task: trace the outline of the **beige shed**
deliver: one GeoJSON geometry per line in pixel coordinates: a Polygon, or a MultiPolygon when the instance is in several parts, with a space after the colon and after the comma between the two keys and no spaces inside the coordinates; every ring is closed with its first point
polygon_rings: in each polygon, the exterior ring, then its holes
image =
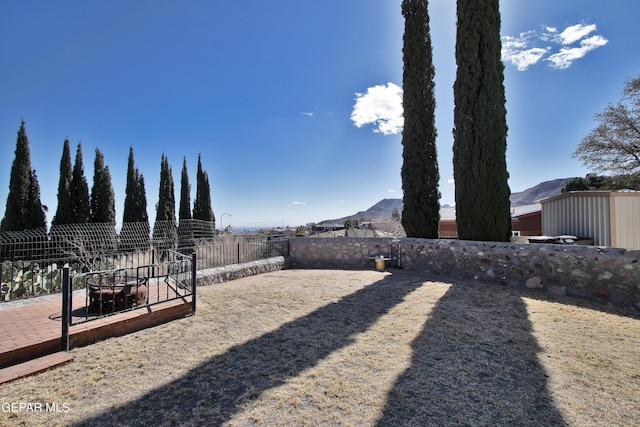
{"type": "Polygon", "coordinates": [[[630,191],[576,191],[561,194],[553,197],[541,200],[542,212],[542,234],[547,236],[570,235],[592,239],[594,244],[598,246],[607,246],[631,249],[640,249],[640,192],[630,191]]]}

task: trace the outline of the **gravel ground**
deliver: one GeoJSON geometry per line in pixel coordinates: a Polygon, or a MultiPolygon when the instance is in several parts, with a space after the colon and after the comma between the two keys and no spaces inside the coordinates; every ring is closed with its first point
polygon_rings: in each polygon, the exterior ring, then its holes
{"type": "Polygon", "coordinates": [[[12,382],[0,387],[0,425],[107,425],[267,425],[441,426],[446,425],[572,425],[639,425],[640,419],[640,320],[615,309],[589,302],[531,293],[468,281],[457,281],[406,271],[283,270],[198,289],[197,315],[145,330],[72,350],[75,362],[38,375],[12,382]],[[27,405],[16,412],[10,403],[27,405]]]}

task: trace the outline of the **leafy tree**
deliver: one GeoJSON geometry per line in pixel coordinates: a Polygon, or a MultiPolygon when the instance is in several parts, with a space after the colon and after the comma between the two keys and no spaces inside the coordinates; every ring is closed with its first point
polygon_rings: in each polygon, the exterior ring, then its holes
{"type": "Polygon", "coordinates": [[[46,227],[44,208],[41,203],[39,187],[35,171],[31,168],[29,144],[25,128],[25,123],[23,119],[17,135],[15,156],[11,169],[9,185],[9,192],[6,204],[5,215],[0,224],[0,231],[18,231],[46,227]]]}
{"type": "Polygon", "coordinates": [[[167,157],[162,153],[158,202],[156,206],[156,215],[153,233],[153,238],[156,243],[156,246],[164,248],[169,247],[173,247],[177,236],[177,232],[175,212],[175,204],[174,187],[172,175],[172,171],[169,165],[167,157]]]}
{"type": "Polygon", "coordinates": [[[568,180],[567,181],[561,190],[562,193],[574,191],[589,191],[606,190],[613,191],[626,189],[640,191],[640,173],[634,174],[626,174],[611,176],[602,176],[594,174],[587,174],[585,178],[576,177],[568,180]]]}
{"type": "Polygon", "coordinates": [[[102,223],[115,224],[115,198],[108,166],[104,165],[104,157],[100,150],[96,149],[96,155],[94,163],[94,173],[93,184],[91,192],[90,208],[91,208],[90,222],[95,223],[102,223]]]}
{"type": "Polygon", "coordinates": [[[454,87],[454,138],[453,157],[457,227],[460,239],[495,241],[509,241],[511,237],[510,194],[506,161],[507,133],[504,81],[504,66],[501,59],[499,0],[457,0],[457,23],[456,54],[457,72],[454,87]]]}
{"type": "Polygon", "coordinates": [[[403,154],[403,163],[401,173],[404,196],[403,201],[404,205],[402,219],[402,224],[408,237],[438,238],[440,195],[438,189],[439,173],[437,161],[436,144],[437,133],[435,125],[434,69],[432,59],[432,50],[429,26],[428,0],[402,0],[402,13],[405,19],[405,27],[403,41],[403,91],[404,125],[402,134],[403,154]]]}
{"type": "Polygon", "coordinates": [[[344,225],[345,229],[354,229],[358,228],[359,224],[358,220],[354,219],[350,219],[346,221],[345,221],[344,225]]]}
{"type": "Polygon", "coordinates": [[[57,197],[57,209],[52,221],[52,225],[70,224],[74,223],[73,204],[71,193],[72,181],[73,178],[71,160],[69,140],[68,138],[64,140],[63,149],[60,165],[60,172],[57,197]]]}
{"type": "Polygon", "coordinates": [[[394,221],[401,221],[401,215],[397,208],[394,208],[391,214],[391,219],[394,221]]]}
{"type": "Polygon", "coordinates": [[[607,178],[608,182],[608,190],[631,190],[640,191],[640,172],[639,173],[615,175],[607,178]]]}
{"type": "Polygon", "coordinates": [[[632,79],[627,79],[621,100],[615,105],[609,104],[604,111],[595,115],[599,125],[583,138],[573,153],[573,157],[578,158],[584,165],[592,170],[609,172],[615,174],[625,174],[640,171],[640,76],[632,79]]]}
{"type": "Polygon", "coordinates": [[[89,223],[91,211],[90,206],[90,198],[87,180],[84,174],[82,151],[81,143],[78,143],[76,153],[75,161],[72,173],[72,178],[70,192],[70,196],[72,204],[73,223],[80,224],[89,223]]]}
{"type": "Polygon", "coordinates": [[[196,191],[196,197],[194,202],[193,215],[193,219],[211,222],[211,232],[213,235],[215,228],[215,217],[211,205],[210,186],[207,172],[202,169],[201,155],[198,156],[196,191]]]}

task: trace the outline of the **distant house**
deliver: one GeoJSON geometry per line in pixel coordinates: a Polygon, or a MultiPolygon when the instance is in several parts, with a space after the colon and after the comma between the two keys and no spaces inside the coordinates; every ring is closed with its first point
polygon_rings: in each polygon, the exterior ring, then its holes
{"type": "Polygon", "coordinates": [[[514,236],[538,236],[542,234],[542,212],[541,204],[537,203],[536,204],[521,206],[512,208],[512,231],[514,236]]]}
{"type": "Polygon", "coordinates": [[[324,232],[341,230],[345,229],[345,225],[344,224],[334,223],[328,223],[326,224],[316,224],[312,226],[312,230],[315,232],[324,232]]]}
{"type": "Polygon", "coordinates": [[[640,192],[630,191],[574,191],[541,200],[542,210],[542,234],[549,236],[566,235],[592,239],[595,245],[617,247],[629,249],[640,249],[640,192]]]}
{"type": "MultiPolygon", "coordinates": [[[[542,230],[542,222],[541,205],[538,203],[535,204],[515,207],[512,208],[512,231],[514,236],[536,236],[541,234],[542,230]]],[[[443,207],[440,212],[441,218],[439,224],[439,236],[442,238],[457,238],[458,236],[456,220],[455,207],[443,207]]]]}
{"type": "Polygon", "coordinates": [[[455,207],[446,206],[440,209],[439,235],[442,238],[457,238],[458,235],[457,230],[456,218],[455,207]]]}

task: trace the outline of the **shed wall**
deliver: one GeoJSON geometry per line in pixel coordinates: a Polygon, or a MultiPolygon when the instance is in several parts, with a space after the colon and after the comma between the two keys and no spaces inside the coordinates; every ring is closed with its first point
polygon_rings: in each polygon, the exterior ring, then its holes
{"type": "Polygon", "coordinates": [[[611,246],[620,247],[630,249],[640,249],[640,196],[635,193],[612,193],[611,209],[612,221],[611,225],[612,241],[611,246]]]}
{"type": "Polygon", "coordinates": [[[547,236],[570,235],[594,239],[594,245],[605,246],[612,246],[610,219],[610,192],[586,192],[582,194],[569,193],[542,201],[542,234],[547,236]]]}

